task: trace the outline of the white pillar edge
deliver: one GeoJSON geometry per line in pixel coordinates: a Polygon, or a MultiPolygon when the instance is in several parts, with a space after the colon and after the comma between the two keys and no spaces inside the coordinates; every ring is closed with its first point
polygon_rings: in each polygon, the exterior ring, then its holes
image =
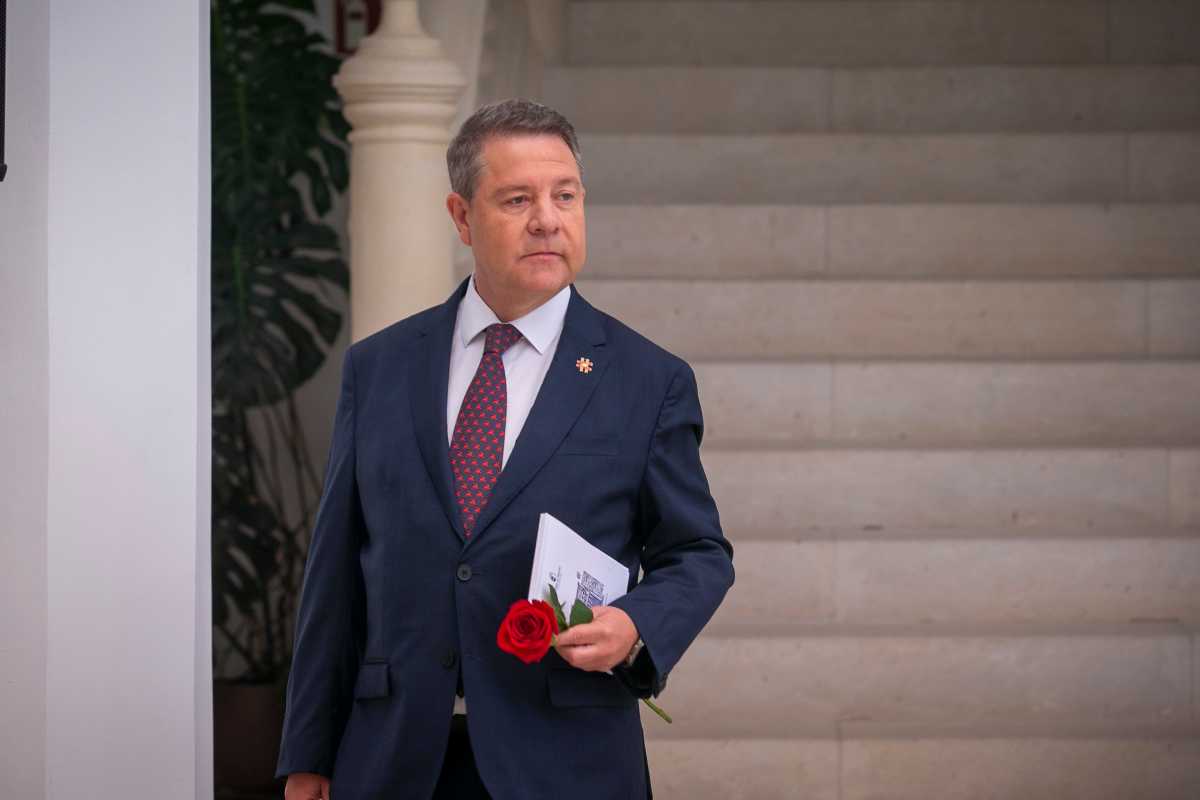
{"type": "Polygon", "coordinates": [[[47,279],[49,346],[47,525],[46,798],[212,798],[210,539],[209,202],[208,3],[204,0],[134,0],[100,5],[88,0],[52,0],[50,11],[47,279]]]}
{"type": "Polygon", "coordinates": [[[214,797],[213,647],[212,618],[212,442],[211,229],[211,53],[211,12],[208,0],[199,0],[198,5],[198,102],[195,123],[198,135],[197,230],[196,314],[197,326],[196,352],[197,366],[195,432],[196,471],[195,488],[197,501],[195,519],[195,630],[194,651],[195,775],[195,800],[208,800],[214,797]]]}
{"type": "Polygon", "coordinates": [[[48,339],[46,281],[46,243],[49,115],[49,11],[42,0],[9,0],[7,7],[7,45],[6,146],[7,176],[0,186],[0,375],[0,443],[0,481],[5,491],[0,503],[0,720],[0,797],[45,800],[46,653],[47,645],[46,540],[48,427],[48,339]]]}

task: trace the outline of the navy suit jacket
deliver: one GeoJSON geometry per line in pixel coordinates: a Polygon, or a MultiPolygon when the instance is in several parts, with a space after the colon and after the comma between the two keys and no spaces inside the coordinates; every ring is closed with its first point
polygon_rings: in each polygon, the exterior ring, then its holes
{"type": "Polygon", "coordinates": [[[687,364],[588,304],[572,286],[562,336],[530,414],[470,538],[465,538],[453,496],[445,413],[451,339],[466,281],[444,304],[407,318],[351,346],[345,355],[328,467],[304,576],[277,776],[307,771],[330,776],[335,800],[394,800],[431,797],[446,747],[460,668],[467,700],[469,732],[479,772],[494,800],[537,800],[569,794],[579,800],[652,797],[637,697],[658,696],[675,664],[716,610],[733,581],[732,548],[724,536],[699,456],[702,422],[694,374],[687,364]],[[573,668],[552,649],[541,662],[527,665],[497,648],[496,631],[511,602],[526,596],[540,513],[549,512],[630,569],[629,593],[612,603],[629,614],[646,645],[632,669],[617,667],[612,675],[573,668]],[[593,362],[589,373],[575,366],[580,357],[593,362]]]}

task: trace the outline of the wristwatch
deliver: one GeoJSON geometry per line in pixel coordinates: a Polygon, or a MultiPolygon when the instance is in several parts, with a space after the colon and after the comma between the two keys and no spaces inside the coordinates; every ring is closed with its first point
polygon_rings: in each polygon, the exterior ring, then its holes
{"type": "Polygon", "coordinates": [[[628,654],[623,663],[628,668],[632,667],[637,657],[644,646],[644,643],[641,637],[639,637],[628,654]]]}

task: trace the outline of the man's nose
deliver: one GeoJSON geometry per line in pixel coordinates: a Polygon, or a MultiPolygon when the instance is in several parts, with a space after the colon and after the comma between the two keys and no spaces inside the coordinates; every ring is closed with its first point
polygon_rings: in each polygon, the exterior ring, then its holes
{"type": "Polygon", "coordinates": [[[557,233],[561,223],[558,209],[550,199],[546,197],[532,203],[528,228],[530,233],[540,235],[557,233]]]}

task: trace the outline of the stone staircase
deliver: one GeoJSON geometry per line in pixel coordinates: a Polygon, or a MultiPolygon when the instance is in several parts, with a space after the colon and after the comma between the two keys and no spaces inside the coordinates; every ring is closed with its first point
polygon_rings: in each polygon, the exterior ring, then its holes
{"type": "Polygon", "coordinates": [[[1194,800],[1200,793],[1200,1],[1114,0],[798,0],[794,2],[587,2],[569,5],[568,64],[546,69],[543,95],[582,132],[591,251],[580,288],[590,300],[691,361],[698,373],[707,426],[703,457],[735,554],[737,583],[716,617],[673,672],[662,703],[677,716],[673,727],[644,714],[656,797],[693,799],[911,800],[1194,800]]]}

